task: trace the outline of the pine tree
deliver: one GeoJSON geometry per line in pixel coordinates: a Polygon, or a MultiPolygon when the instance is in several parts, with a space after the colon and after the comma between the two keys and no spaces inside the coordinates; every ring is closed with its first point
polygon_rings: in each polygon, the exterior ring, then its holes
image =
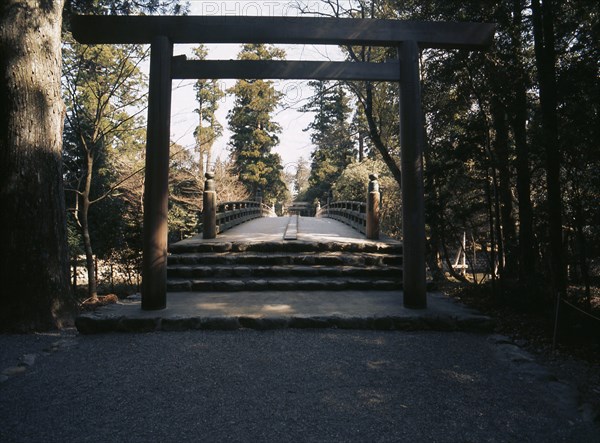
{"type": "Polygon", "coordinates": [[[304,157],[300,157],[298,160],[295,173],[293,177],[293,184],[296,194],[296,200],[304,200],[306,192],[308,189],[308,181],[310,174],[310,166],[308,162],[304,157]]]}
{"type": "MultiPolygon", "coordinates": [[[[251,195],[255,195],[258,190],[262,190],[264,200],[272,203],[285,199],[288,193],[283,177],[280,156],[272,152],[273,148],[278,145],[279,141],[277,134],[281,132],[281,128],[273,119],[273,113],[278,105],[281,95],[274,87],[272,81],[258,80],[238,80],[234,86],[227,91],[235,96],[234,108],[228,113],[228,123],[233,134],[230,141],[231,154],[235,167],[235,171],[251,195]]],[[[261,60],[282,59],[286,56],[284,51],[271,46],[259,44],[245,44],[237,58],[241,60],[261,60]]]]}
{"type": "Polygon", "coordinates": [[[311,132],[311,141],[316,146],[311,155],[311,173],[309,179],[309,187],[305,197],[310,200],[316,198],[325,200],[332,186],[343,171],[356,157],[356,152],[352,138],[348,118],[350,111],[347,97],[344,90],[340,84],[331,84],[320,81],[315,81],[309,83],[315,89],[315,94],[310,102],[301,109],[305,112],[316,112],[315,117],[312,123],[305,129],[311,132]]]}
{"type": "MultiPolygon", "coordinates": [[[[223,127],[217,120],[215,114],[219,105],[219,101],[224,97],[225,93],[221,89],[219,83],[216,79],[198,79],[194,85],[198,106],[196,111],[199,115],[199,124],[194,133],[196,144],[196,149],[199,155],[199,175],[202,180],[205,172],[209,170],[212,162],[211,155],[212,147],[215,140],[223,135],[223,127]]],[[[196,58],[203,61],[209,53],[204,45],[200,45],[193,51],[196,58]]]]}

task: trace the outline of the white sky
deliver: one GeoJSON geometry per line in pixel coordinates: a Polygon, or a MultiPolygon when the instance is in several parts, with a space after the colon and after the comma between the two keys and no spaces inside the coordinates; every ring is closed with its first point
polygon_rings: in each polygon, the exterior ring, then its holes
{"type": "MultiPolygon", "coordinates": [[[[282,107],[276,111],[275,120],[281,125],[280,144],[273,150],[281,155],[285,171],[291,172],[295,169],[294,165],[301,156],[308,160],[313,149],[309,133],[303,131],[313,119],[313,113],[302,113],[297,111],[313,93],[307,85],[307,81],[287,80],[274,80],[275,88],[283,92],[282,107]]],[[[296,16],[301,15],[293,6],[297,1],[239,0],[190,0],[190,15],[233,15],[296,16]]],[[[171,139],[179,144],[190,148],[194,146],[193,133],[198,124],[198,116],[194,111],[197,105],[193,88],[194,80],[174,80],[172,94],[171,139]]],[[[288,60],[344,60],[341,51],[335,46],[295,45],[276,45],[286,51],[288,60]]],[[[231,134],[227,127],[226,115],[233,105],[233,97],[227,95],[222,101],[217,112],[217,118],[224,128],[224,135],[213,144],[213,161],[218,157],[225,159],[228,155],[227,144],[231,134]]],[[[230,44],[218,45],[206,45],[209,51],[207,59],[223,60],[236,59],[241,45],[230,44]]],[[[193,45],[174,45],[174,55],[185,54],[191,58],[193,45]]],[[[314,12],[325,7],[318,1],[301,0],[314,12]]],[[[224,89],[234,86],[235,80],[221,80],[224,89]]]]}

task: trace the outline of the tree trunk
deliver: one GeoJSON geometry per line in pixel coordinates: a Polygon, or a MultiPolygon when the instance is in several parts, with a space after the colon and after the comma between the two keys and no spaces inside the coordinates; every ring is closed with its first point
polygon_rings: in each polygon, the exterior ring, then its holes
{"type": "Polygon", "coordinates": [[[197,131],[197,141],[199,156],[199,174],[200,180],[204,180],[203,179],[205,172],[208,172],[208,165],[205,170],[203,141],[202,126],[203,115],[202,110],[202,99],[199,102],[199,107],[198,111],[199,117],[199,123],[197,131]]]}
{"type": "Polygon", "coordinates": [[[72,290],[73,294],[76,294],[77,288],[77,258],[75,257],[71,259],[72,267],[72,290]]]}
{"type": "Polygon", "coordinates": [[[89,218],[90,196],[93,166],[93,154],[90,150],[86,150],[87,159],[86,170],[86,177],[83,191],[82,191],[80,208],[78,216],[84,247],[86,258],[86,263],[88,279],[88,298],[97,299],[97,292],[96,275],[94,263],[94,259],[89,227],[89,218]]]}
{"type": "Polygon", "coordinates": [[[518,209],[519,229],[518,233],[519,255],[519,281],[522,287],[529,290],[535,269],[535,262],[536,258],[533,241],[533,213],[531,201],[531,177],[529,163],[529,147],[527,141],[526,125],[527,119],[526,73],[521,61],[522,43],[521,39],[522,21],[522,0],[513,0],[513,64],[517,72],[517,77],[514,85],[515,93],[513,104],[512,124],[516,154],[516,185],[518,201],[518,209]]]}
{"type": "Polygon", "coordinates": [[[372,86],[370,82],[367,82],[366,87],[366,97],[364,101],[361,101],[369,129],[369,137],[381,155],[384,162],[389,169],[399,186],[402,187],[401,173],[400,169],[381,139],[377,125],[373,116],[372,97],[372,86]]]}
{"type": "Polygon", "coordinates": [[[428,266],[431,274],[432,280],[435,282],[443,282],[447,280],[444,274],[440,256],[439,252],[440,246],[439,236],[435,235],[431,235],[431,237],[426,240],[426,249],[427,253],[426,257],[428,266]]]}
{"type": "Polygon", "coordinates": [[[553,289],[563,296],[566,294],[566,284],[562,235],[562,199],[560,181],[560,154],[557,127],[557,94],[554,40],[553,15],[553,9],[551,0],[544,0],[540,7],[540,0],[532,0],[532,19],[533,23],[535,56],[539,82],[539,90],[542,120],[542,140],[544,151],[546,155],[546,170],[548,213],[550,236],[550,258],[553,289]]]}
{"type": "Polygon", "coordinates": [[[81,220],[81,228],[86,259],[86,264],[88,279],[88,298],[97,299],[96,278],[93,253],[89,231],[88,218],[89,202],[81,204],[80,216],[81,220]]]}
{"type": "Polygon", "coordinates": [[[499,294],[503,297],[502,278],[504,271],[504,247],[502,233],[500,209],[499,190],[496,168],[490,168],[491,172],[492,186],[491,190],[493,194],[493,202],[495,225],[495,234],[497,249],[497,259],[499,283],[499,294]]]}
{"type": "Polygon", "coordinates": [[[364,140],[362,134],[359,133],[358,139],[359,145],[358,157],[359,163],[362,163],[364,159],[364,140]]]}
{"type": "Polygon", "coordinates": [[[0,8],[0,160],[0,228],[4,237],[0,254],[0,280],[3,286],[0,297],[0,330],[44,330],[60,325],[63,308],[73,306],[70,294],[65,205],[62,181],[62,161],[61,156],[64,107],[61,97],[61,32],[63,0],[34,1],[2,0],[0,8]]]}
{"type": "Polygon", "coordinates": [[[489,260],[492,290],[495,299],[498,299],[498,292],[496,282],[496,241],[494,231],[494,216],[492,194],[491,187],[489,181],[489,176],[485,180],[485,192],[488,214],[488,219],[490,239],[490,256],[489,260]]]}
{"type": "Polygon", "coordinates": [[[493,98],[491,108],[495,133],[494,148],[496,155],[498,174],[498,190],[499,207],[501,226],[502,242],[504,257],[501,278],[505,280],[516,276],[517,267],[515,250],[516,230],[513,212],[510,173],[509,163],[508,130],[506,111],[504,107],[497,99],[493,98]]]}
{"type": "Polygon", "coordinates": [[[442,212],[439,202],[439,195],[433,174],[428,171],[431,164],[431,159],[429,153],[429,149],[424,149],[423,157],[424,159],[424,183],[425,195],[430,196],[426,201],[425,211],[426,209],[426,218],[429,222],[429,235],[426,241],[426,258],[433,280],[441,282],[446,280],[440,255],[440,236],[442,212]]]}
{"type": "Polygon", "coordinates": [[[581,199],[581,195],[577,193],[575,205],[575,225],[576,241],[577,247],[576,247],[580,270],[585,289],[585,297],[588,310],[591,310],[591,286],[588,261],[587,256],[587,243],[584,231],[584,217],[581,199]]]}
{"type": "MultiPolygon", "coordinates": [[[[206,151],[206,165],[204,171],[209,172],[214,171],[214,167],[211,167],[212,159],[211,161],[212,153],[212,146],[208,145],[206,151]]],[[[201,177],[200,182],[204,182],[204,174],[203,174],[199,177],[201,177]]]]}

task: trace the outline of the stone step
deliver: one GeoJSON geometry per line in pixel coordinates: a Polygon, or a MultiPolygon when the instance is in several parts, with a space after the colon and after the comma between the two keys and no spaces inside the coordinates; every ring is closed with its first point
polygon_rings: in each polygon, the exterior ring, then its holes
{"type": "Polygon", "coordinates": [[[402,280],[390,279],[348,278],[293,278],[277,279],[273,278],[265,279],[169,279],[167,283],[167,292],[184,292],[188,291],[201,292],[267,291],[302,291],[325,290],[329,291],[352,290],[391,290],[402,289],[402,280]]]}
{"type": "Polygon", "coordinates": [[[179,265],[168,267],[167,274],[169,279],[181,278],[185,279],[200,278],[228,278],[235,277],[239,278],[258,277],[276,278],[283,277],[366,277],[370,278],[385,277],[396,279],[402,279],[402,268],[395,266],[325,266],[321,265],[309,266],[287,265],[275,266],[220,266],[186,266],[179,265]]]}
{"type": "Polygon", "coordinates": [[[302,253],[286,253],[278,252],[272,253],[244,252],[242,253],[180,253],[171,255],[167,258],[169,266],[181,265],[192,266],[237,265],[272,266],[283,266],[290,265],[313,266],[317,265],[326,266],[402,266],[402,255],[394,254],[370,253],[344,253],[340,252],[302,253]]]}
{"type": "Polygon", "coordinates": [[[243,241],[225,242],[217,241],[185,240],[170,246],[169,250],[172,254],[185,253],[211,253],[234,252],[253,252],[284,253],[307,252],[353,252],[384,253],[402,255],[402,244],[399,242],[325,242],[303,241],[296,240],[288,241],[271,241],[263,242],[243,241]]]}

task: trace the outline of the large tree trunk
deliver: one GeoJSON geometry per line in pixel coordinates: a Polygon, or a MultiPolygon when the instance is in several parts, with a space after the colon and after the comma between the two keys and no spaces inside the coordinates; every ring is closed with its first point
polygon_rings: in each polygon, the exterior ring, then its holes
{"type": "Polygon", "coordinates": [[[510,279],[516,276],[517,270],[516,255],[515,251],[516,231],[512,208],[512,196],[509,163],[509,148],[508,129],[506,111],[504,107],[498,100],[493,98],[491,109],[495,133],[494,144],[494,149],[496,154],[498,174],[498,194],[501,228],[503,252],[504,253],[501,279],[510,279]]]}
{"type": "Polygon", "coordinates": [[[550,236],[550,252],[552,278],[554,289],[564,296],[566,292],[566,280],[563,251],[562,230],[562,199],[560,181],[560,153],[558,141],[557,123],[557,95],[553,19],[553,8],[551,0],[544,0],[540,7],[540,0],[532,0],[532,15],[536,64],[538,72],[540,101],[542,118],[542,140],[544,151],[546,155],[546,170],[548,213],[550,236]]]}
{"type": "Polygon", "coordinates": [[[3,0],[0,4],[0,160],[0,216],[3,239],[0,251],[0,329],[9,330],[48,329],[59,325],[59,314],[70,299],[69,284],[69,267],[66,236],[66,220],[61,167],[62,130],[64,111],[60,88],[61,68],[61,32],[63,0],[50,0],[42,2],[31,0],[3,0]]]}
{"type": "Polygon", "coordinates": [[[531,201],[531,176],[529,162],[529,149],[526,130],[527,117],[526,74],[521,58],[522,48],[521,30],[523,26],[522,19],[522,0],[513,0],[513,33],[511,37],[513,44],[513,62],[518,75],[514,87],[515,93],[513,105],[513,113],[512,124],[516,154],[516,185],[518,200],[518,207],[519,229],[518,233],[519,255],[519,283],[526,289],[530,288],[535,270],[535,254],[533,240],[533,213],[531,201]]]}

